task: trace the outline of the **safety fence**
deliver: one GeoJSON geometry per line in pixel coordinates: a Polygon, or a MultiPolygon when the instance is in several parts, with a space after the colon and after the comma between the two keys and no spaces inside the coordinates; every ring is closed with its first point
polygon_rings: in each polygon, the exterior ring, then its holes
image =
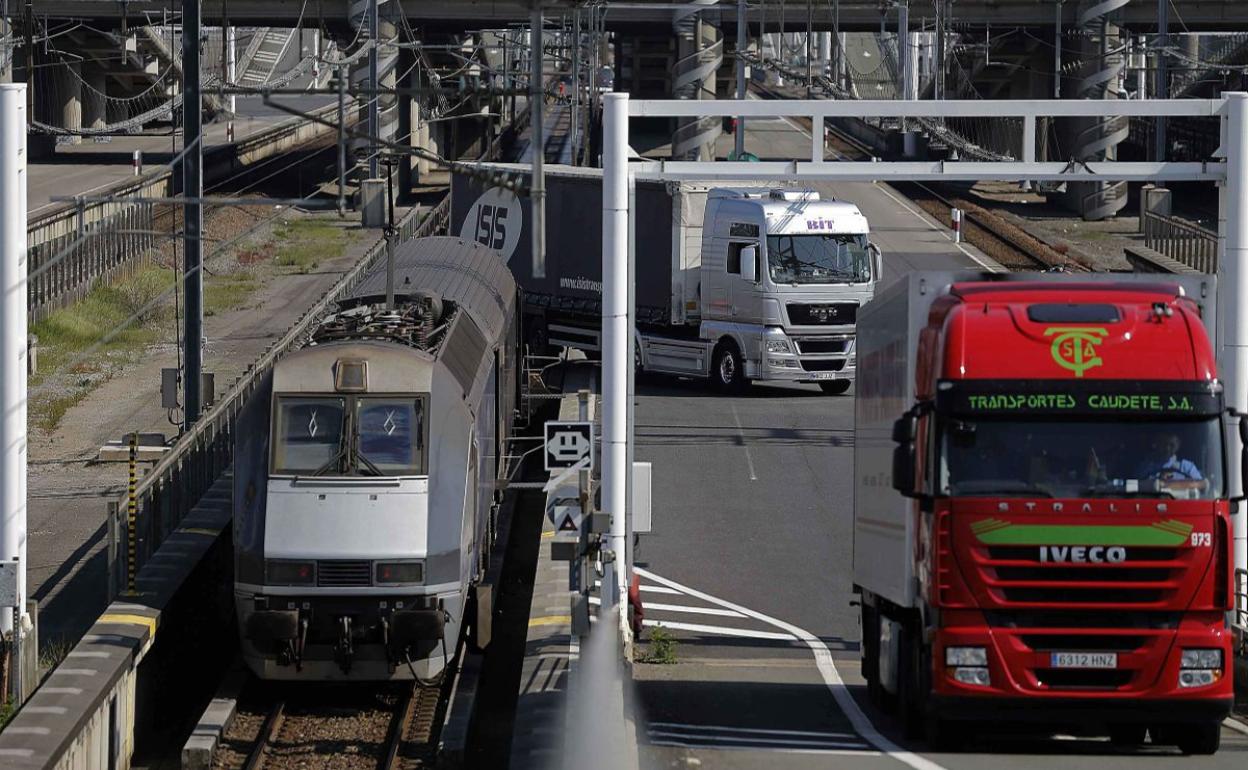
{"type": "Polygon", "coordinates": [[[1199,272],[1212,274],[1217,272],[1218,233],[1178,217],[1145,211],[1143,226],[1146,246],[1171,258],[1199,272]]]}
{"type": "MultiPolygon", "coordinates": [[[[60,203],[28,219],[28,314],[31,321],[37,321],[85,296],[97,283],[143,266],[153,259],[157,247],[171,236],[174,226],[170,204],[148,199],[167,199],[176,194],[174,172],[168,167],[117,183],[95,193],[93,199],[60,203]]],[[[206,183],[218,177],[230,176],[267,157],[290,151],[333,131],[318,122],[291,119],[226,146],[217,146],[205,152],[206,183]]],[[[337,105],[315,110],[312,115],[331,120],[337,105]]]]}
{"type": "Polygon", "coordinates": [[[172,193],[172,174],[166,170],[133,179],[110,188],[108,201],[67,203],[28,220],[28,312],[32,321],[42,320],[51,312],[81,299],[98,280],[108,280],[124,270],[132,270],[149,261],[160,236],[157,229],[162,206],[136,199],[169,197],[172,193]]]}

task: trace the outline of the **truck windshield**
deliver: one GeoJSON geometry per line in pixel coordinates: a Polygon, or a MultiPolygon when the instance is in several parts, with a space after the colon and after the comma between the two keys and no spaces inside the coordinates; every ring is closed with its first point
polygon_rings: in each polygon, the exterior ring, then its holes
{"type": "Polygon", "coordinates": [[[274,424],[272,458],[273,473],[312,476],[393,476],[416,475],[424,472],[424,440],[423,399],[411,396],[359,397],[278,397],[274,424]]]}
{"type": "Polygon", "coordinates": [[[809,233],[792,235],[767,235],[768,262],[771,280],[778,284],[815,284],[865,282],[870,280],[870,260],[867,237],[863,234],[840,234],[809,233]]]}
{"type": "Polygon", "coordinates": [[[1212,417],[1200,420],[1166,421],[967,420],[958,418],[945,419],[940,426],[941,459],[939,485],[943,495],[954,496],[1089,498],[1160,497],[1186,499],[1211,499],[1223,496],[1222,435],[1220,420],[1212,417]]]}

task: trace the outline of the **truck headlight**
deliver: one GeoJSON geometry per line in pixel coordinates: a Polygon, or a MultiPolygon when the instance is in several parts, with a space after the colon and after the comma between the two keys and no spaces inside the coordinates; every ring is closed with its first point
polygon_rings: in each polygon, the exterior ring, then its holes
{"type": "Polygon", "coordinates": [[[789,353],[792,351],[789,342],[786,338],[774,338],[765,340],[766,352],[771,353],[789,353]]]}
{"type": "Polygon", "coordinates": [[[985,647],[950,647],[945,650],[946,666],[968,666],[983,667],[989,665],[985,647]]]}
{"type": "Polygon", "coordinates": [[[957,667],[953,669],[953,678],[960,683],[979,686],[989,686],[991,682],[989,669],[985,667],[957,667]]]}
{"type": "Polygon", "coordinates": [[[376,562],[374,568],[376,585],[392,585],[419,584],[423,582],[423,562],[417,561],[395,561],[391,562],[376,562]]]}
{"type": "Polygon", "coordinates": [[[1222,669],[1222,649],[1183,649],[1181,653],[1181,660],[1180,667],[1184,669],[1222,669]]]}
{"type": "Polygon", "coordinates": [[[308,561],[286,560],[265,560],[265,581],[267,585],[294,586],[313,586],[316,581],[315,563],[308,561]]]}

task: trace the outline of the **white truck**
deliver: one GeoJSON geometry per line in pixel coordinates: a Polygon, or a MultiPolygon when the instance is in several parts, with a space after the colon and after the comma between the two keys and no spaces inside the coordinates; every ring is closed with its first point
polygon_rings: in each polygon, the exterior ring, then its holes
{"type": "MultiPolygon", "coordinates": [[[[881,253],[870,241],[867,220],[853,203],[823,199],[816,191],[785,188],[710,187],[692,183],[669,183],[638,174],[632,205],[636,312],[636,366],[642,371],[708,378],[722,390],[741,390],[752,380],[818,383],[827,394],[847,392],[855,376],[855,325],[858,307],[871,299],[881,276],[881,253]]],[[[501,250],[525,293],[526,333],[531,348],[560,344],[592,352],[599,349],[601,302],[601,171],[594,169],[547,167],[547,275],[532,276],[528,231],[528,200],[498,187],[485,188],[479,177],[455,176],[452,186],[451,232],[501,250]]],[[[528,167],[499,164],[496,168],[521,173],[528,167]]]]}

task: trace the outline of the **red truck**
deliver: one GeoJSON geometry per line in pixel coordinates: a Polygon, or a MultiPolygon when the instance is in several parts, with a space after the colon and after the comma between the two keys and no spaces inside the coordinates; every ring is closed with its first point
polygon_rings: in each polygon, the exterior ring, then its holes
{"type": "Polygon", "coordinates": [[[1123,276],[1098,280],[1057,274],[912,273],[879,294],[859,312],[855,438],[854,581],[861,600],[863,674],[873,701],[896,711],[906,731],[947,747],[965,738],[968,720],[1042,723],[1052,729],[1107,734],[1117,744],[1174,744],[1184,753],[1214,753],[1220,745],[1220,724],[1233,705],[1230,611],[1232,550],[1226,430],[1240,421],[1225,409],[1207,319],[1215,318],[1213,278],[1123,276]]]}

